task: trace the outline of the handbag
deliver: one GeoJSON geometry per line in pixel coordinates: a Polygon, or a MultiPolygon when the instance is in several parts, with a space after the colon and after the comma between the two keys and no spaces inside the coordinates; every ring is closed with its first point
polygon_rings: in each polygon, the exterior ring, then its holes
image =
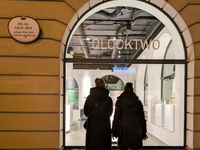
{"type": "Polygon", "coordinates": [[[128,115],[131,110],[132,109],[130,109],[124,118],[123,121],[121,121],[119,120],[117,124],[116,129],[113,135],[115,137],[120,137],[122,134],[123,124],[126,119],[128,115]]]}
{"type": "Polygon", "coordinates": [[[122,124],[120,120],[119,120],[117,124],[117,126],[114,134],[112,135],[115,137],[120,137],[122,133],[123,124],[122,124]]]}
{"type": "MultiPolygon", "coordinates": [[[[89,115],[86,120],[84,124],[83,125],[84,129],[87,129],[88,125],[88,119],[90,115],[89,115]]],[[[93,104],[97,106],[97,102],[96,102],[93,104]]],[[[91,113],[94,108],[94,105],[93,108],[90,113],[91,113]]]]}
{"type": "Polygon", "coordinates": [[[84,128],[87,129],[88,125],[88,117],[83,125],[84,128]]]}

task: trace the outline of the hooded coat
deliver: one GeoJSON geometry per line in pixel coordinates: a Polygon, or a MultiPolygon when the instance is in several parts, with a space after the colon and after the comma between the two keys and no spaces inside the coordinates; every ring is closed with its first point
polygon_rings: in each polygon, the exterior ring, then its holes
{"type": "Polygon", "coordinates": [[[128,148],[138,148],[142,146],[142,138],[145,133],[146,135],[146,121],[144,115],[143,106],[141,102],[138,98],[136,94],[133,92],[123,92],[118,98],[116,105],[113,123],[112,130],[113,136],[115,132],[118,122],[124,120],[123,123],[123,126],[121,135],[118,139],[118,145],[119,147],[128,148]],[[127,118],[126,116],[127,112],[128,113],[127,118]],[[124,121],[125,116],[126,118],[124,121]]]}
{"type": "Polygon", "coordinates": [[[108,96],[110,92],[106,89],[101,87],[95,87],[90,89],[90,94],[87,98],[84,105],[84,112],[85,114],[88,118],[88,122],[86,132],[86,144],[85,149],[88,150],[111,150],[111,130],[110,117],[112,114],[113,108],[113,104],[112,99],[108,96]]]}

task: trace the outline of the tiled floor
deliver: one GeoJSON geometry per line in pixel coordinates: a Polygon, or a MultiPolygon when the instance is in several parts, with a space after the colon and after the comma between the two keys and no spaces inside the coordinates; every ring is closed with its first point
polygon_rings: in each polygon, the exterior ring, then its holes
{"type": "MultiPolygon", "coordinates": [[[[67,133],[66,134],[66,146],[84,146],[85,144],[85,128],[84,130],[83,125],[84,121],[79,121],[78,119],[74,119],[73,124],[72,126],[71,124],[71,128],[69,132],[67,133]]],[[[148,133],[148,138],[149,136],[148,140],[144,141],[143,144],[145,146],[167,146],[167,145],[152,135],[148,133]]],[[[112,143],[114,144],[112,145],[116,147],[117,145],[116,143],[112,143]]]]}

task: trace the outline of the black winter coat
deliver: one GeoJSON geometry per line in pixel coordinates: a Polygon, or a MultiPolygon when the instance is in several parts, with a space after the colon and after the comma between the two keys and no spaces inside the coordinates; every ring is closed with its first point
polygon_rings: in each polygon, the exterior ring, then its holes
{"type": "Polygon", "coordinates": [[[122,133],[121,137],[118,138],[118,145],[119,147],[132,148],[136,147],[138,148],[142,146],[142,134],[146,134],[146,121],[144,115],[143,106],[141,102],[138,98],[136,94],[132,92],[123,92],[118,98],[116,105],[113,123],[112,129],[112,133],[114,134],[116,130],[116,126],[117,126],[119,120],[123,120],[127,113],[128,113],[128,115],[125,120],[123,124],[122,133]],[[129,114],[128,112],[129,110],[129,114]]]}
{"type": "Polygon", "coordinates": [[[87,98],[84,105],[84,112],[85,114],[88,118],[88,126],[86,130],[86,145],[85,149],[88,150],[111,150],[111,130],[110,117],[112,114],[113,108],[113,104],[112,99],[108,96],[110,92],[106,89],[101,87],[95,87],[90,89],[90,94],[87,98]]]}

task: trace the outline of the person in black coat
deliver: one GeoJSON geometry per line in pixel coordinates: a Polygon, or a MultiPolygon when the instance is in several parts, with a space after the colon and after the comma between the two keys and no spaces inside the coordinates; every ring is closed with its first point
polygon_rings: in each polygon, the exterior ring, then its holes
{"type": "Polygon", "coordinates": [[[141,102],[138,97],[133,91],[132,82],[131,84],[130,82],[125,85],[123,93],[119,96],[117,100],[116,105],[113,123],[112,126],[112,132],[113,136],[115,136],[116,128],[119,121],[123,121],[123,125],[121,135],[118,139],[118,146],[119,146],[121,150],[128,150],[126,149],[130,148],[133,150],[138,150],[142,145],[142,139],[144,140],[148,138],[146,134],[147,130],[146,129],[146,121],[144,115],[143,106],[141,102]],[[125,120],[123,119],[126,118],[125,120]]]}
{"type": "Polygon", "coordinates": [[[112,114],[113,108],[113,104],[112,100],[109,96],[109,91],[105,88],[105,84],[103,79],[99,78],[95,79],[96,87],[90,89],[90,94],[87,98],[84,105],[84,112],[85,114],[88,118],[88,122],[86,130],[86,141],[85,150],[111,150],[111,130],[110,117],[112,114]]]}

